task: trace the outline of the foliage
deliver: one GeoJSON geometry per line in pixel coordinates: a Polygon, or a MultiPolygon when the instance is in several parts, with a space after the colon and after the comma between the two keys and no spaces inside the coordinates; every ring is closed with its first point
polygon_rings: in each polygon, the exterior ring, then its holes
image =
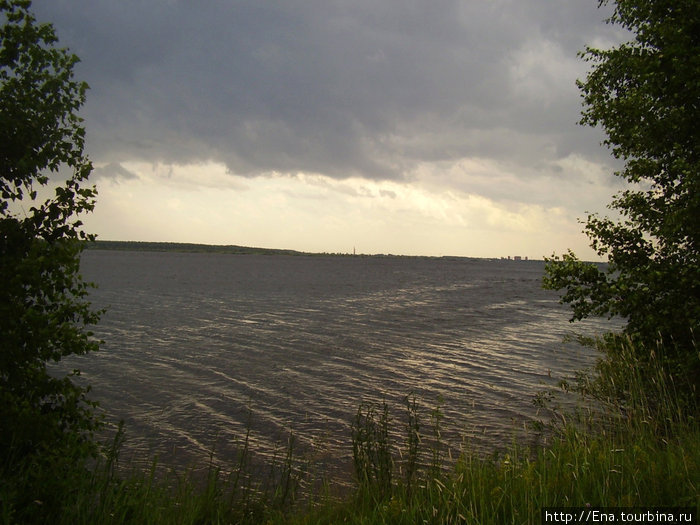
{"type": "Polygon", "coordinates": [[[661,339],[663,351],[674,358],[697,360],[692,342],[700,321],[700,262],[698,254],[700,239],[700,52],[700,4],[695,0],[616,0],[614,11],[608,22],[620,26],[635,36],[632,41],[604,50],[588,47],[581,56],[593,66],[584,81],[579,81],[585,106],[581,124],[602,127],[607,136],[605,142],[615,158],[624,161],[624,168],[615,174],[629,182],[628,188],[615,196],[609,207],[619,213],[619,219],[589,215],[584,230],[598,254],[609,262],[606,269],[580,261],[572,252],[549,259],[544,283],[549,289],[565,290],[562,301],[571,305],[574,321],[590,316],[619,316],[627,320],[626,334],[642,347],[653,348],[661,339]]]}
{"type": "MultiPolygon", "coordinates": [[[[700,429],[697,418],[686,416],[697,411],[697,407],[690,408],[676,395],[673,376],[655,359],[649,366],[656,388],[649,392],[647,378],[640,373],[627,373],[637,360],[628,347],[615,362],[608,362],[597,370],[595,378],[603,387],[589,383],[577,414],[557,414],[547,434],[543,434],[544,446],[529,449],[514,442],[485,458],[466,445],[455,465],[437,470],[430,465],[430,458],[439,454],[440,443],[429,439],[438,429],[420,433],[415,405],[409,405],[407,433],[417,433],[419,449],[411,453],[429,460],[421,468],[412,471],[412,479],[405,483],[400,476],[377,473],[375,468],[395,469],[398,462],[372,462],[373,468],[363,470],[374,474],[357,477],[357,490],[350,498],[337,502],[328,502],[302,515],[293,514],[285,519],[291,523],[390,523],[395,524],[432,523],[539,523],[543,506],[575,507],[696,506],[700,501],[697,488],[700,481],[700,429]],[[617,379],[626,393],[624,406],[620,404],[614,392],[605,392],[617,379]],[[380,489],[378,479],[388,480],[388,484],[380,489]]],[[[378,426],[382,431],[353,432],[353,439],[377,440],[360,444],[365,451],[387,449],[386,438],[394,433],[385,426],[390,420],[385,408],[363,405],[358,412],[361,428],[378,426]]]]}
{"type": "MultiPolygon", "coordinates": [[[[48,465],[84,457],[93,449],[90,437],[99,422],[87,397],[88,388],[76,384],[72,379],[78,370],[62,378],[49,372],[47,365],[69,355],[84,354],[99,348],[87,327],[97,322],[100,313],[92,311],[85,297],[89,286],[79,276],[79,257],[82,243],[92,238],[81,231],[77,214],[94,209],[95,188],[84,186],[92,167],[83,151],[85,132],[77,112],[84,101],[87,84],[73,80],[73,67],[79,59],[67,51],[56,47],[57,38],[51,24],[39,24],[30,12],[30,2],[25,0],[0,0],[0,228],[0,429],[0,496],[6,501],[10,492],[20,499],[41,500],[40,492],[47,482],[40,476],[51,470],[48,465]],[[18,486],[16,477],[24,469],[31,473],[29,487],[18,486]],[[42,199],[38,195],[51,187],[55,187],[53,196],[42,199]],[[27,212],[24,203],[31,205],[27,212]]],[[[45,510],[50,513],[48,502],[44,502],[45,510]]]]}
{"type": "MultiPolygon", "coordinates": [[[[237,454],[227,466],[215,464],[213,454],[205,473],[193,469],[183,472],[162,469],[154,460],[150,469],[128,471],[118,460],[123,434],[120,428],[111,447],[92,471],[67,470],[68,479],[58,481],[73,488],[51,486],[64,495],[60,507],[51,516],[51,524],[131,523],[270,523],[397,523],[495,523],[538,523],[544,506],[633,507],[637,506],[696,507],[700,501],[697,488],[700,481],[700,430],[697,418],[687,418],[673,391],[673,379],[662,366],[653,373],[659,388],[649,393],[644,378],[607,367],[598,371],[605,385],[615,378],[622,378],[629,397],[623,413],[615,403],[593,411],[581,410],[579,417],[560,417],[544,447],[531,449],[513,443],[485,458],[466,445],[458,461],[447,468],[433,469],[432,458],[440,454],[441,444],[430,439],[440,432],[437,427],[421,432],[415,399],[407,398],[407,424],[394,430],[386,405],[361,404],[353,430],[353,439],[365,440],[352,446],[380,453],[364,463],[366,475],[356,477],[356,490],[340,498],[307,493],[316,485],[305,476],[308,471],[293,455],[291,437],[284,457],[272,459],[267,480],[259,476],[268,469],[256,469],[248,433],[240,440],[237,454]],[[393,437],[399,437],[405,429],[404,456],[393,437]],[[650,409],[648,402],[662,407],[650,409]]],[[[27,503],[30,509],[39,510],[45,501],[38,498],[27,503]]],[[[17,518],[0,512],[0,523],[16,523],[17,518]]],[[[44,521],[25,518],[24,523],[44,521]]]]}
{"type": "Polygon", "coordinates": [[[378,415],[374,405],[370,403],[361,403],[352,426],[353,462],[358,485],[382,499],[391,490],[393,467],[393,462],[388,432],[389,428],[388,405],[384,402],[378,415]]]}
{"type": "MultiPolygon", "coordinates": [[[[223,523],[238,524],[283,523],[287,515],[296,510],[298,486],[306,476],[302,463],[295,454],[291,433],[283,456],[261,461],[249,447],[250,425],[230,461],[220,461],[211,450],[206,467],[178,470],[166,467],[153,460],[148,467],[124,464],[120,456],[125,439],[124,424],[120,424],[112,440],[90,469],[78,468],[67,461],[52,467],[52,475],[43,477],[50,486],[42,493],[31,498],[22,510],[0,504],[0,524],[27,523],[49,523],[57,525],[144,523],[159,524],[194,524],[223,523]],[[44,497],[49,491],[62,496],[59,502],[47,511],[47,501],[44,497]]],[[[30,476],[31,472],[23,471],[22,476],[30,476]]]]}

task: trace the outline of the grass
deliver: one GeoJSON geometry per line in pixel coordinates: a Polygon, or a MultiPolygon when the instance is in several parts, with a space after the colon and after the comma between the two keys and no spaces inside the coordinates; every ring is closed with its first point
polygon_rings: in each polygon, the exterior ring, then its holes
{"type": "MultiPolygon", "coordinates": [[[[641,361],[629,341],[619,342],[614,348],[603,347],[606,352],[593,374],[580,374],[574,387],[564,383],[563,387],[582,396],[578,412],[566,415],[551,408],[551,420],[539,426],[547,444],[534,449],[523,447],[516,440],[507,448],[485,459],[467,447],[453,469],[440,469],[439,413],[431,418],[433,441],[421,467],[413,437],[418,434],[419,426],[414,403],[408,402],[405,448],[408,453],[391,460],[387,458],[386,407],[360,409],[353,432],[358,489],[351,499],[290,519],[291,523],[407,523],[539,523],[541,508],[555,506],[631,507],[638,506],[684,506],[697,508],[700,503],[700,431],[693,381],[688,381],[657,357],[658,351],[649,351],[641,361]],[[391,474],[403,471],[404,477],[391,474]]],[[[552,406],[540,397],[538,402],[545,408],[552,406]]]]}
{"type": "Polygon", "coordinates": [[[236,462],[227,468],[210,462],[202,479],[193,470],[160,472],[156,461],[149,470],[126,472],[117,468],[122,433],[107,447],[100,462],[89,470],[81,469],[69,481],[60,511],[49,516],[41,512],[41,502],[32,502],[34,512],[12,507],[11,491],[4,489],[0,517],[3,523],[161,523],[192,524],[223,523],[360,524],[539,523],[543,506],[699,506],[700,502],[700,428],[697,417],[697,396],[692,387],[652,350],[642,362],[630,343],[623,343],[607,350],[594,373],[580,375],[572,385],[563,382],[562,387],[580,396],[579,410],[571,415],[558,411],[545,395],[536,398],[546,417],[534,431],[540,434],[542,446],[525,448],[517,441],[486,458],[467,447],[456,461],[448,464],[440,437],[441,407],[434,409],[425,422],[415,397],[407,396],[400,430],[390,427],[393,420],[385,403],[360,405],[352,426],[355,489],[342,497],[331,497],[331,487],[308,477],[310,470],[294,453],[293,435],[277,460],[267,467],[265,476],[254,467],[247,437],[243,439],[236,462]]]}

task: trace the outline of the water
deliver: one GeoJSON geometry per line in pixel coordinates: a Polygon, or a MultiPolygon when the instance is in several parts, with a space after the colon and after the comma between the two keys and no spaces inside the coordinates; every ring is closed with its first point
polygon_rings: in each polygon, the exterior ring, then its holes
{"type": "MultiPolygon", "coordinates": [[[[540,289],[544,263],[466,259],[282,256],[86,251],[82,261],[83,277],[100,285],[90,296],[95,306],[109,308],[95,332],[105,343],[100,352],[68,361],[83,370],[83,376],[93,387],[92,395],[112,419],[125,419],[129,451],[159,455],[162,461],[181,464],[202,463],[213,448],[224,462],[232,457],[249,425],[253,449],[265,456],[273,455],[292,429],[301,448],[329,458],[334,465],[347,463],[351,457],[350,424],[361,401],[386,399],[399,420],[401,399],[411,391],[417,395],[426,419],[441,397],[443,403],[445,438],[454,449],[467,434],[475,446],[493,449],[510,441],[514,429],[536,417],[532,396],[546,385],[592,363],[591,351],[561,340],[572,331],[567,307],[559,305],[557,294],[540,289]]],[[[607,328],[601,321],[576,328],[589,334],[607,328]]]]}

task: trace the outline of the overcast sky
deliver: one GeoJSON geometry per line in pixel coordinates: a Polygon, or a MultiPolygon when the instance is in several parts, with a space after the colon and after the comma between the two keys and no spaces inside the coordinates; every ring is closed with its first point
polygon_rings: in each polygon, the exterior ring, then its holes
{"type": "Polygon", "coordinates": [[[34,0],[37,19],[54,23],[61,43],[82,58],[76,76],[91,86],[83,112],[99,195],[96,211],[84,222],[102,239],[194,242],[284,248],[309,251],[493,257],[517,255],[539,258],[571,248],[584,258],[594,257],[577,219],[604,208],[619,186],[601,131],[580,126],[581,97],[574,81],[585,76],[587,65],[576,55],[585,45],[610,46],[622,36],[603,22],[608,13],[596,0],[326,0],[34,0]]]}

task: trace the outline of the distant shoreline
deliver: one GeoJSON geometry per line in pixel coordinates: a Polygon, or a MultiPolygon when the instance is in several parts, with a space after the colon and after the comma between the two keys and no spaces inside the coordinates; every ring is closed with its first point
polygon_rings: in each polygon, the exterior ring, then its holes
{"type": "Polygon", "coordinates": [[[191,243],[165,242],[96,240],[87,244],[86,248],[90,250],[161,252],[190,253],[213,253],[243,255],[275,255],[325,257],[380,257],[442,259],[471,259],[500,260],[497,258],[481,258],[457,256],[428,256],[384,254],[363,254],[320,252],[305,252],[288,249],[282,249],[251,247],[236,245],[215,245],[191,243]]]}
{"type": "Polygon", "coordinates": [[[168,252],[193,253],[216,253],[246,255],[288,255],[297,256],[320,255],[345,255],[343,254],[316,254],[284,249],[273,249],[241,246],[237,245],[214,245],[191,243],[163,242],[133,241],[120,241],[98,240],[85,245],[89,250],[131,251],[168,252]]]}
{"type": "Polygon", "coordinates": [[[274,255],[320,257],[351,257],[404,258],[439,259],[465,259],[516,262],[542,262],[542,260],[525,258],[485,257],[475,257],[446,255],[440,256],[417,255],[377,254],[360,254],[336,252],[306,252],[288,249],[283,249],[252,247],[236,245],[216,245],[193,243],[142,241],[125,241],[97,240],[86,244],[86,248],[90,250],[125,251],[189,253],[212,253],[242,255],[274,255]]]}
{"type": "Polygon", "coordinates": [[[97,240],[86,245],[86,249],[95,250],[127,251],[167,252],[186,253],[215,253],[241,255],[276,255],[299,256],[368,257],[413,257],[404,255],[382,254],[371,255],[365,254],[316,252],[305,252],[288,249],[282,249],[251,247],[236,245],[215,245],[192,243],[164,242],[134,241],[119,241],[97,240]]]}

